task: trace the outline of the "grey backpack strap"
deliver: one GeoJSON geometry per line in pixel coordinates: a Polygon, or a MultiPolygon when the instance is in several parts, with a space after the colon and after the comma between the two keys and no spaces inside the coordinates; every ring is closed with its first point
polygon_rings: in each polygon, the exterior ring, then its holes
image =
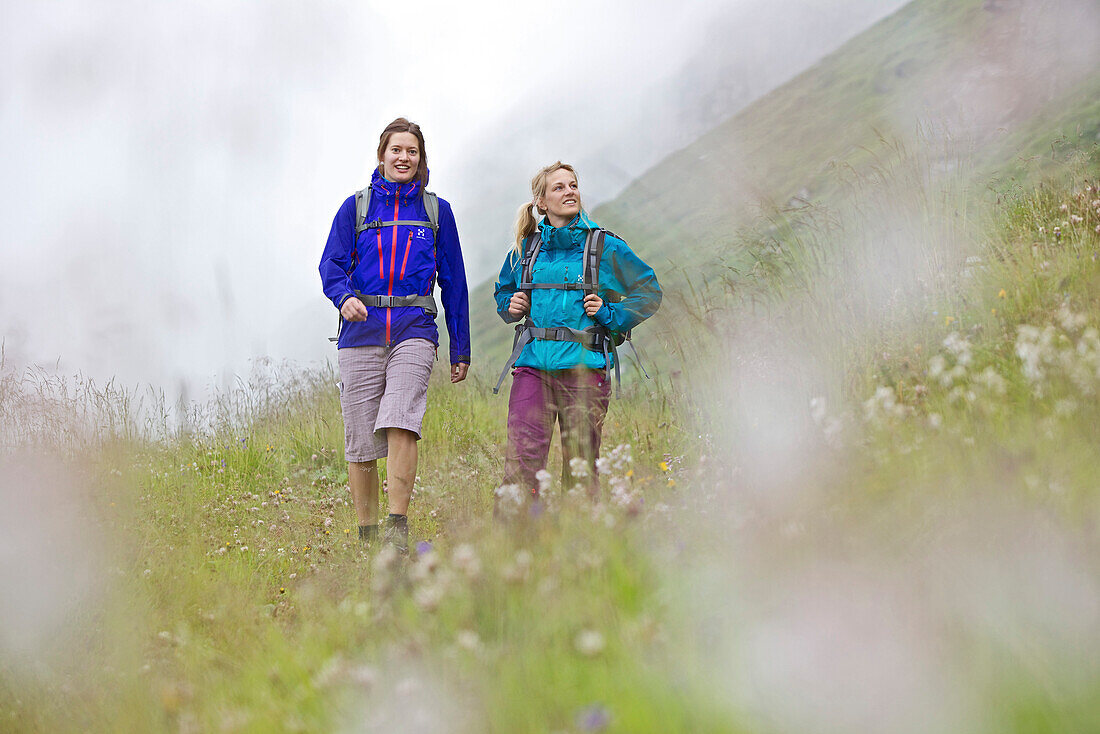
{"type": "Polygon", "coordinates": [[[603,254],[606,232],[602,229],[594,229],[589,231],[585,244],[584,255],[584,281],[598,289],[599,281],[599,269],[603,254]]]}
{"type": "Polygon", "coordinates": [[[498,394],[504,379],[512,368],[526,345],[531,340],[530,325],[529,320],[515,326],[516,333],[514,339],[513,350],[507,360],[495,386],[492,391],[494,395],[498,394]]]}
{"type": "Polygon", "coordinates": [[[534,264],[541,249],[541,233],[537,227],[535,231],[527,240],[525,245],[525,249],[521,263],[521,275],[519,287],[520,291],[527,292],[529,296],[533,286],[532,281],[534,264]]]}
{"type": "Polygon", "coordinates": [[[370,185],[356,193],[356,235],[360,232],[366,221],[370,206],[372,190],[370,185]]]}
{"type": "Polygon", "coordinates": [[[379,229],[383,227],[400,226],[418,227],[431,226],[431,222],[420,220],[395,220],[391,221],[373,220],[373,221],[362,223],[356,227],[356,235],[365,230],[374,229],[379,229]]]}
{"type": "Polygon", "coordinates": [[[433,235],[438,233],[439,209],[438,197],[435,193],[424,190],[423,195],[423,201],[429,222],[433,232],[433,235]]]}

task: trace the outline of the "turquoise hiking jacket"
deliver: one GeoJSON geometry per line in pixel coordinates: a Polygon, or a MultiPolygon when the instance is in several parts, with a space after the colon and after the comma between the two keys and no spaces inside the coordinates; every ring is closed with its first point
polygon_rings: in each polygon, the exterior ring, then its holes
{"type": "MultiPolygon", "coordinates": [[[[635,254],[624,241],[608,232],[600,264],[598,294],[605,302],[593,319],[587,316],[583,307],[584,292],[579,290],[532,289],[530,319],[534,326],[542,328],[562,326],[583,330],[599,323],[616,333],[626,333],[656,312],[662,299],[662,292],[654,271],[635,254]]],[[[555,228],[544,218],[540,223],[542,246],[531,273],[534,283],[581,283],[584,279],[583,258],[584,246],[588,231],[598,227],[583,211],[565,227],[555,228]]],[[[523,350],[515,364],[542,370],[561,370],[581,366],[603,370],[606,365],[603,353],[586,349],[578,343],[533,339],[523,350]]],[[[506,313],[512,294],[518,291],[522,273],[521,256],[511,249],[502,267],[495,288],[496,311],[507,324],[520,321],[506,313]]]]}

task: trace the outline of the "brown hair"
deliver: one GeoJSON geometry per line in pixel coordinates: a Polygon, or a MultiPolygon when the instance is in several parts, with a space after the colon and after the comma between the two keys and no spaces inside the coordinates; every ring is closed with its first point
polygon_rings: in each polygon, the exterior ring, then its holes
{"type": "Polygon", "coordinates": [[[540,215],[545,215],[547,211],[537,206],[537,200],[545,195],[546,187],[546,180],[549,174],[562,169],[569,171],[577,179],[576,171],[571,165],[563,163],[559,160],[539,170],[532,179],[531,184],[532,196],[531,200],[521,205],[517,213],[515,224],[515,240],[513,249],[517,255],[522,256],[523,241],[535,232],[537,221],[531,209],[536,209],[540,215]]]}
{"type": "Polygon", "coordinates": [[[388,124],[381,134],[377,154],[379,165],[379,172],[382,172],[382,161],[384,152],[389,143],[390,137],[395,133],[405,132],[413,134],[417,139],[420,153],[417,170],[414,179],[420,182],[423,188],[427,187],[429,174],[427,162],[427,156],[424,137],[419,125],[403,117],[399,117],[388,124]]]}

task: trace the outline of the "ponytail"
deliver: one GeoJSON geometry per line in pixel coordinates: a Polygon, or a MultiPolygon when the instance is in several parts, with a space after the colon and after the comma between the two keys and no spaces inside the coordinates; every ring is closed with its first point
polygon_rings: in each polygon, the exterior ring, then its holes
{"type": "Polygon", "coordinates": [[[518,210],[514,226],[515,232],[515,240],[513,250],[517,258],[522,257],[523,253],[523,244],[524,240],[536,232],[537,222],[532,210],[536,207],[533,202],[525,202],[518,210]]]}

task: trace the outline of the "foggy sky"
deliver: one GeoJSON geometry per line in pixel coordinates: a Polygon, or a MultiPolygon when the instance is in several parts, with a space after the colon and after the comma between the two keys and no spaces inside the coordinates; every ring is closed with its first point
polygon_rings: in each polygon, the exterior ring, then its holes
{"type": "Polygon", "coordinates": [[[379,130],[396,115],[408,115],[426,129],[433,188],[454,204],[472,283],[489,278],[533,169],[557,157],[580,165],[588,206],[610,197],[645,169],[903,2],[896,0],[799,0],[777,8],[762,0],[615,3],[570,0],[549,6],[498,2],[475,3],[197,2],[179,6],[131,2],[64,0],[29,4],[5,3],[1,10],[0,175],[4,233],[0,246],[0,329],[7,365],[47,364],[63,372],[175,389],[180,383],[224,385],[256,356],[313,360],[327,357],[336,313],[321,295],[316,263],[339,202],[367,181],[379,130]]]}

